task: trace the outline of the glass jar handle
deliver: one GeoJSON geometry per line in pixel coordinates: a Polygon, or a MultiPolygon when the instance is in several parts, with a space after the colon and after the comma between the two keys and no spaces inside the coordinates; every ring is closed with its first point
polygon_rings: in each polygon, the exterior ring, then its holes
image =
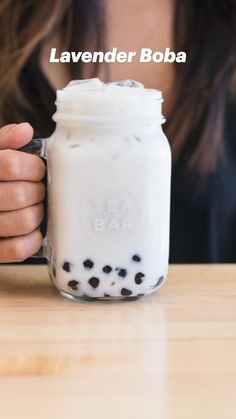
{"type": "MultiPolygon", "coordinates": [[[[18,150],[18,151],[25,152],[29,154],[32,154],[42,158],[45,162],[47,168],[47,139],[33,139],[27,144],[19,149],[18,150]]],[[[46,235],[43,240],[43,244],[39,251],[31,257],[34,258],[44,258],[48,259],[49,255],[48,254],[48,250],[47,235],[46,235]]]]}

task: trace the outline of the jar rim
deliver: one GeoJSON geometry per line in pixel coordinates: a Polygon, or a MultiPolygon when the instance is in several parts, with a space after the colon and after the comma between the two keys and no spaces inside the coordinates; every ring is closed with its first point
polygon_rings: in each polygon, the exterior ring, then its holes
{"type": "Polygon", "coordinates": [[[65,121],[76,121],[96,123],[105,122],[137,122],[138,120],[147,121],[153,121],[158,120],[160,124],[164,122],[164,118],[162,114],[162,108],[163,98],[161,90],[149,89],[145,89],[141,83],[130,80],[105,84],[98,79],[88,79],[90,80],[73,81],[65,88],[57,91],[57,98],[55,103],[58,108],[53,116],[54,121],[58,122],[65,121]],[[131,84],[134,83],[134,87],[126,86],[125,83],[131,84]]]}

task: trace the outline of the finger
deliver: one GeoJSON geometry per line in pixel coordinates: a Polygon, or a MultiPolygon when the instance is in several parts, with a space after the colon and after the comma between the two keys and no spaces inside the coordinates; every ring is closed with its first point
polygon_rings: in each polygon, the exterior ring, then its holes
{"type": "Polygon", "coordinates": [[[17,149],[23,146],[28,143],[32,139],[33,135],[33,129],[32,127],[29,123],[26,122],[19,124],[10,124],[5,126],[0,129],[0,149],[17,149]]]}
{"type": "Polygon", "coordinates": [[[34,205],[38,203],[42,202],[45,196],[45,186],[41,182],[33,183],[35,182],[19,181],[15,181],[11,182],[0,182],[0,211],[10,211],[20,209],[34,205]]]}
{"type": "Polygon", "coordinates": [[[46,170],[45,165],[42,160],[38,157],[33,155],[18,151],[12,150],[0,150],[0,180],[6,181],[23,180],[29,181],[36,182],[40,181],[44,176],[46,170]]]}
{"type": "Polygon", "coordinates": [[[5,239],[0,239],[0,263],[20,262],[30,257],[39,251],[42,245],[43,240],[39,228],[33,232],[29,234],[24,236],[5,239]]]}
{"type": "Polygon", "coordinates": [[[43,219],[43,204],[37,204],[37,205],[14,211],[0,212],[0,237],[10,237],[23,235],[28,234],[35,230],[39,226],[43,219]]]}

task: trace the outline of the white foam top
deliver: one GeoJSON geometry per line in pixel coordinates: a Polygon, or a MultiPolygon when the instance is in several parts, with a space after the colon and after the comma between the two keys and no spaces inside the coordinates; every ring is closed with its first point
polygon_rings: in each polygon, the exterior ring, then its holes
{"type": "Polygon", "coordinates": [[[132,80],[127,80],[108,83],[104,83],[97,78],[83,80],[73,80],[63,89],[57,91],[57,98],[56,102],[57,110],[53,118],[57,122],[88,121],[99,122],[107,120],[118,121],[131,120],[136,120],[139,118],[151,120],[155,119],[163,123],[163,118],[161,110],[163,100],[161,91],[152,89],[145,89],[143,84],[132,80]]]}

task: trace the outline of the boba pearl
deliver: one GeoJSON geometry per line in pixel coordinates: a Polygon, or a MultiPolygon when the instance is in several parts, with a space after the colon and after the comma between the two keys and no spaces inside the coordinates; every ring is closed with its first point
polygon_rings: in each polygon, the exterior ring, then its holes
{"type": "Polygon", "coordinates": [[[129,296],[132,295],[132,291],[126,288],[122,288],[121,291],[121,295],[125,296],[129,296]]]}
{"type": "Polygon", "coordinates": [[[139,255],[135,254],[134,256],[133,254],[132,260],[136,262],[140,262],[141,261],[141,257],[139,255]]]}
{"type": "Polygon", "coordinates": [[[71,269],[72,265],[70,262],[66,261],[65,261],[62,266],[63,270],[69,273],[70,271],[71,273],[71,269]]]}
{"type": "Polygon", "coordinates": [[[111,266],[107,265],[103,267],[103,272],[106,273],[110,273],[112,270],[111,266]]]}
{"type": "Polygon", "coordinates": [[[92,269],[94,265],[94,264],[90,259],[86,259],[83,263],[84,267],[87,269],[92,269]]]}
{"type": "Polygon", "coordinates": [[[161,276],[153,287],[154,288],[158,288],[156,287],[160,286],[164,279],[164,276],[161,276]]]}
{"type": "Polygon", "coordinates": [[[143,279],[145,276],[142,272],[138,272],[135,276],[135,283],[139,285],[141,284],[143,279]]]}
{"type": "Polygon", "coordinates": [[[127,273],[126,269],[119,269],[118,275],[122,277],[124,277],[128,274],[127,273]]]}
{"type": "Polygon", "coordinates": [[[72,280],[68,282],[68,286],[71,290],[76,291],[78,290],[78,285],[79,285],[78,281],[74,280],[72,280]]]}
{"type": "Polygon", "coordinates": [[[97,277],[93,277],[91,278],[90,278],[88,282],[91,286],[91,287],[95,289],[96,288],[97,288],[100,282],[100,281],[97,277]]]}

